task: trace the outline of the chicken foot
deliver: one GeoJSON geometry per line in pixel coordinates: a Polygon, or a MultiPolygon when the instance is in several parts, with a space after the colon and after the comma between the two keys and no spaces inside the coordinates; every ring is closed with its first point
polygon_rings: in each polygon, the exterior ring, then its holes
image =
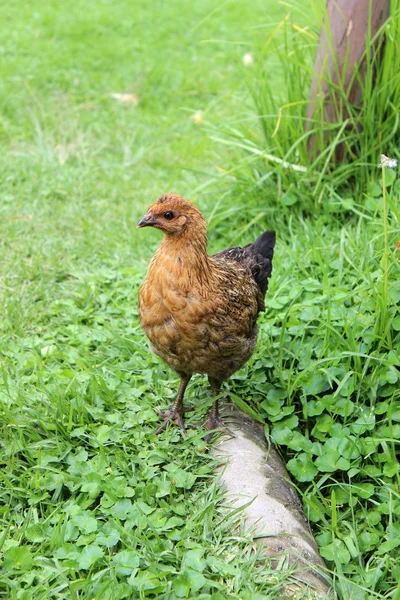
{"type": "MultiPolygon", "coordinates": [[[[211,440],[214,430],[221,429],[226,434],[232,437],[235,437],[235,435],[230,429],[226,427],[223,421],[219,415],[219,401],[217,398],[213,403],[207,419],[203,426],[210,432],[205,436],[205,440],[207,443],[211,440]]],[[[220,392],[221,383],[209,378],[209,380],[211,387],[211,397],[219,396],[220,392]]]]}
{"type": "Polygon", "coordinates": [[[185,412],[193,410],[193,407],[187,407],[183,406],[183,399],[186,388],[191,378],[191,375],[181,374],[179,375],[181,380],[176,398],[171,408],[163,413],[162,414],[164,421],[160,427],[154,432],[157,435],[164,431],[170,422],[174,422],[175,423],[184,430],[184,421],[183,417],[185,412]]]}

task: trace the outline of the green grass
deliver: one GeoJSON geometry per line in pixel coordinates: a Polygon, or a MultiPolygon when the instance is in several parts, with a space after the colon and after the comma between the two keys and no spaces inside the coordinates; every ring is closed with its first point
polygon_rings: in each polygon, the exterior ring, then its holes
{"type": "MultiPolygon", "coordinates": [[[[310,6],[288,6],[281,22],[272,21],[260,27],[256,38],[254,67],[246,78],[255,111],[238,114],[214,134],[215,140],[244,149],[247,156],[231,166],[230,173],[245,181],[248,187],[260,188],[272,180],[276,185],[276,196],[279,204],[296,205],[313,212],[315,204],[345,203],[348,197],[355,196],[360,202],[372,175],[376,177],[379,153],[397,156],[400,137],[398,113],[400,104],[400,3],[394,0],[391,4],[391,16],[373,38],[368,30],[365,53],[362,58],[362,68],[354,69],[350,85],[345,84],[342,73],[347,70],[348,55],[343,57],[343,67],[339,66],[335,48],[332,52],[335,79],[327,72],[323,72],[314,97],[315,109],[311,118],[307,116],[316,53],[319,42],[321,23],[329,21],[324,2],[315,2],[310,6]],[[349,98],[352,84],[359,85],[360,94],[366,101],[352,104],[349,98]],[[326,116],[327,96],[334,112],[334,122],[330,122],[326,116]]],[[[328,30],[326,38],[331,49],[333,44],[328,30]]]]}
{"type": "MultiPolygon", "coordinates": [[[[312,207],[315,200],[307,185],[279,204],[282,180],[262,179],[252,162],[247,169],[231,143],[222,146],[189,117],[199,110],[221,129],[237,118],[253,119],[246,89],[242,56],[283,18],[286,9],[241,1],[222,3],[132,3],[122,2],[32,3],[23,8],[15,1],[2,10],[8,24],[1,43],[1,118],[2,164],[0,318],[1,387],[0,392],[0,597],[11,598],[197,598],[205,600],[280,598],[287,573],[274,573],[233,521],[227,518],[213,475],[215,464],[205,449],[201,430],[189,429],[186,439],[174,427],[158,438],[152,436],[160,409],[173,399],[178,381],[150,352],[137,320],[137,292],[159,238],[153,231],[136,232],[135,223],[160,193],[173,190],[197,201],[210,225],[210,251],[249,241],[265,227],[276,227],[278,238],[275,266],[256,355],[227,385],[227,389],[263,416],[298,486],[322,552],[333,572],[338,599],[398,598],[400,489],[397,457],[400,421],[399,288],[399,187],[393,172],[386,172],[387,196],[382,195],[381,178],[374,170],[362,196],[341,195],[336,190],[310,214],[302,213],[299,192],[312,207]],[[111,93],[137,93],[141,103],[136,107],[113,100],[111,93]]],[[[196,422],[209,402],[205,381],[199,377],[189,386],[188,400],[198,408],[188,422],[196,422]]],[[[281,80],[275,63],[268,73],[272,82],[281,80]]]]}

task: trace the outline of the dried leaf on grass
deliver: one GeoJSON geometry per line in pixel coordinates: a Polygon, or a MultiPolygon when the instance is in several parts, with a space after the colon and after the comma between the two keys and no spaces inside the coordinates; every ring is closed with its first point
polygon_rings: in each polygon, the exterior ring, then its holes
{"type": "Polygon", "coordinates": [[[130,93],[132,94],[118,93],[113,93],[112,96],[117,101],[125,103],[129,103],[135,106],[139,105],[139,98],[136,94],[130,93]]]}

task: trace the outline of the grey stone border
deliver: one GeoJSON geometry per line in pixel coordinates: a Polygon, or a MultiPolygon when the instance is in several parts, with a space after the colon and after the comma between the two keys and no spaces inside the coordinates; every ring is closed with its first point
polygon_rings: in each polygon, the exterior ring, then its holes
{"type": "Polygon", "coordinates": [[[334,598],[329,577],[299,500],[285,467],[277,451],[271,443],[267,445],[262,425],[233,405],[229,405],[223,411],[222,415],[227,427],[235,432],[235,437],[221,436],[212,450],[214,456],[224,459],[222,466],[218,469],[222,486],[226,489],[228,504],[234,511],[243,506],[244,528],[251,531],[254,540],[258,540],[265,548],[266,556],[271,557],[276,569],[284,560],[293,575],[287,591],[292,597],[308,589],[312,594],[311,598],[334,598]]]}

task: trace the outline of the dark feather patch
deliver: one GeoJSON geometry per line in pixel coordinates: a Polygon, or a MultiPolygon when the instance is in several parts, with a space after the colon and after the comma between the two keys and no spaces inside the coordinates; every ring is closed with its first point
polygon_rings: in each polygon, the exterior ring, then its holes
{"type": "Polygon", "coordinates": [[[276,240],[276,235],[274,231],[267,230],[256,239],[254,243],[249,244],[242,248],[241,247],[229,248],[212,256],[218,258],[222,258],[235,261],[249,268],[261,292],[265,295],[268,287],[268,280],[272,272],[272,261],[274,252],[274,248],[276,240]]]}

